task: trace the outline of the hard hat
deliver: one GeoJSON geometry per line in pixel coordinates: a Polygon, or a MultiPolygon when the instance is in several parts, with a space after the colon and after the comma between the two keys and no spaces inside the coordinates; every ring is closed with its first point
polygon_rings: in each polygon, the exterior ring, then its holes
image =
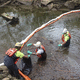
{"type": "Polygon", "coordinates": [[[67,32],[67,29],[65,28],[64,27],[63,34],[67,32]]]}
{"type": "Polygon", "coordinates": [[[15,45],[15,46],[20,47],[23,45],[19,42],[18,41],[15,45]]]}
{"type": "Polygon", "coordinates": [[[36,47],[40,47],[41,46],[41,42],[39,41],[35,44],[33,45],[36,47]]]}

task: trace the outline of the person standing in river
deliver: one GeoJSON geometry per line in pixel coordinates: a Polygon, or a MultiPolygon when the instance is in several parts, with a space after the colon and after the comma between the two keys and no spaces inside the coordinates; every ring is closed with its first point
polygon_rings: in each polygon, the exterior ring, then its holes
{"type": "Polygon", "coordinates": [[[69,47],[71,38],[71,34],[69,32],[66,28],[64,28],[62,36],[60,40],[62,39],[63,43],[62,44],[58,44],[58,46],[69,47]]]}
{"type": "Polygon", "coordinates": [[[24,58],[22,57],[27,58],[31,57],[29,56],[31,55],[25,55],[21,52],[19,51],[21,47],[22,46],[24,46],[19,42],[18,41],[15,45],[15,48],[11,48],[8,50],[7,51],[5,54],[7,55],[4,57],[4,63],[7,68],[8,68],[9,72],[11,75],[12,76],[17,77],[15,78],[20,79],[20,75],[18,71],[18,66],[17,68],[16,62],[18,58],[24,58]]]}
{"type": "Polygon", "coordinates": [[[41,43],[39,40],[36,44],[32,44],[32,43],[26,45],[28,46],[32,45],[36,47],[36,48],[35,52],[37,53],[33,53],[28,50],[27,53],[30,54],[36,55],[40,58],[38,60],[44,61],[45,59],[46,61],[46,55],[47,57],[46,53],[45,48],[41,43]]]}

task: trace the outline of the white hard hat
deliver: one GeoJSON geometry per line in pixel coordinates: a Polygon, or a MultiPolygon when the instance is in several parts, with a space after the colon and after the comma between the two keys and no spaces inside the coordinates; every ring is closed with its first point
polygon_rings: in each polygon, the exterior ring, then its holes
{"type": "Polygon", "coordinates": [[[65,28],[64,27],[63,34],[67,32],[67,29],[65,28]]]}
{"type": "Polygon", "coordinates": [[[36,47],[40,47],[41,46],[41,42],[39,41],[35,44],[33,45],[36,47]]]}
{"type": "Polygon", "coordinates": [[[20,47],[23,45],[19,42],[18,41],[15,45],[15,46],[20,47]]]}

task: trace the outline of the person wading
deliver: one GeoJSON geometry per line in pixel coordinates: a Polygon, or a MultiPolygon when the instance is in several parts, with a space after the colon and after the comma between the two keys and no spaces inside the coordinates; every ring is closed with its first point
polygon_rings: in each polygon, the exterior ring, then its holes
{"type": "Polygon", "coordinates": [[[69,47],[70,43],[71,35],[67,29],[65,28],[64,27],[63,33],[61,38],[63,42],[62,44],[58,44],[58,46],[60,46],[69,47]]]}
{"type": "Polygon", "coordinates": [[[15,45],[15,48],[11,48],[8,50],[7,51],[5,54],[7,55],[4,57],[4,63],[5,65],[8,69],[10,74],[18,79],[20,79],[20,74],[19,76],[18,68],[16,64],[17,59],[20,58],[24,58],[22,57],[27,58],[31,57],[29,56],[31,55],[25,55],[21,52],[19,51],[21,47],[22,46],[24,46],[19,42],[18,41],[15,45]]]}
{"type": "Polygon", "coordinates": [[[26,45],[28,46],[32,45],[36,47],[37,49],[34,51],[37,53],[33,53],[28,50],[27,53],[30,54],[37,55],[39,58],[39,60],[46,60],[46,55],[47,57],[46,53],[45,48],[42,44],[41,46],[41,42],[39,40],[36,44],[32,44],[32,43],[26,45]]]}

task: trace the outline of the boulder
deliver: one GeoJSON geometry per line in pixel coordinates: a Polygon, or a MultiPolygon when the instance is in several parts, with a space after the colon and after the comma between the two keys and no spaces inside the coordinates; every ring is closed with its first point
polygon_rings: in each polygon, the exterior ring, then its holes
{"type": "Polygon", "coordinates": [[[53,3],[52,3],[48,5],[49,10],[51,10],[53,7],[53,3]]]}
{"type": "Polygon", "coordinates": [[[41,0],[41,4],[46,5],[54,0],[41,0]]]}
{"type": "Polygon", "coordinates": [[[0,66],[0,79],[2,79],[6,77],[9,73],[7,67],[5,66],[0,66]]]}
{"type": "Polygon", "coordinates": [[[0,71],[3,70],[3,71],[7,71],[8,70],[6,66],[0,66],[0,71]]]}

